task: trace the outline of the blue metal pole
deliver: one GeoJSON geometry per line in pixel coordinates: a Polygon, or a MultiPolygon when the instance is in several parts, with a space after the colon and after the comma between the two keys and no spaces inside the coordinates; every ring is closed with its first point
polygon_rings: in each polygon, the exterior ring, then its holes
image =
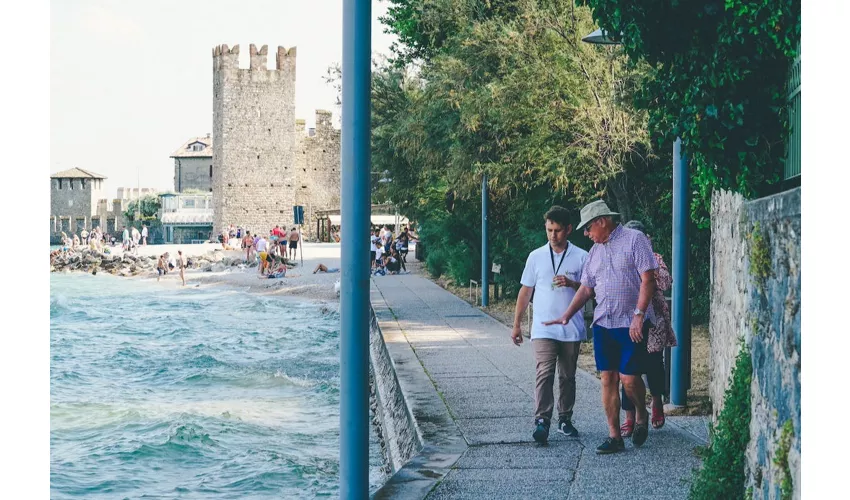
{"type": "Polygon", "coordinates": [[[341,318],[340,401],[340,499],[367,499],[369,490],[369,389],[368,384],[369,364],[369,253],[359,237],[368,233],[371,209],[370,186],[370,170],[371,0],[343,0],[342,113],[341,150],[341,216],[349,230],[349,237],[341,241],[341,289],[340,314],[341,318]]]}
{"type": "Polygon", "coordinates": [[[691,345],[690,312],[688,305],[688,263],[689,241],[688,232],[690,203],[689,196],[689,176],[685,152],[682,147],[681,139],[677,137],[673,147],[673,234],[672,277],[673,281],[672,292],[672,326],[677,338],[677,347],[672,348],[671,385],[671,403],[675,406],[687,406],[687,391],[690,386],[690,350],[691,345]]]}
{"type": "Polygon", "coordinates": [[[482,264],[481,277],[481,304],[486,308],[489,304],[489,256],[488,225],[488,197],[487,174],[484,173],[482,179],[481,205],[482,217],[482,249],[481,260],[482,264]]]}

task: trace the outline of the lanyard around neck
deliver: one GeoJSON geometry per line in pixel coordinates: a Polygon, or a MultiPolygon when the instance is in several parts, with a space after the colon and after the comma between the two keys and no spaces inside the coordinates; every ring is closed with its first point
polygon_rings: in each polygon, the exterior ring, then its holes
{"type": "Polygon", "coordinates": [[[561,257],[557,268],[556,269],[555,264],[554,253],[550,242],[549,248],[550,252],[550,256],[554,273],[554,275],[557,275],[559,271],[567,252],[567,248],[565,248],[561,257]]]}

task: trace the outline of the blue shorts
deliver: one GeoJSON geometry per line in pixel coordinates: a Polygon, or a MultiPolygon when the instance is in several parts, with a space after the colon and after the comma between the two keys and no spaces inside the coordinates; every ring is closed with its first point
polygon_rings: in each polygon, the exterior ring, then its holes
{"type": "Polygon", "coordinates": [[[602,371],[616,371],[625,375],[638,375],[643,373],[643,368],[646,351],[646,339],[651,325],[647,320],[643,326],[643,341],[639,343],[633,342],[629,335],[629,328],[607,328],[597,325],[593,325],[593,334],[594,352],[597,370],[602,371]]]}

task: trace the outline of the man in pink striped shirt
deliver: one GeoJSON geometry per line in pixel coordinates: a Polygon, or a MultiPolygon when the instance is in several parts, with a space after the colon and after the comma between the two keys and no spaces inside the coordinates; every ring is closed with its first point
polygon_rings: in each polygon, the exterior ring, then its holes
{"type": "Polygon", "coordinates": [[[578,226],[594,243],[588,255],[582,272],[581,285],[566,311],[559,319],[544,324],[566,323],[594,294],[597,302],[593,322],[594,351],[597,369],[602,373],[602,398],[608,422],[609,436],[596,450],[601,454],[620,452],[625,449],[620,432],[620,405],[619,384],[621,380],[629,398],[635,403],[636,415],[632,441],[635,446],[641,446],[648,436],[648,413],[645,406],[645,388],[641,375],[642,366],[646,352],[646,338],[655,316],[650,302],[656,286],[654,272],[658,266],[649,241],[642,232],[623,227],[612,218],[619,213],[612,212],[601,199],[587,205],[581,211],[581,221],[578,226]]]}

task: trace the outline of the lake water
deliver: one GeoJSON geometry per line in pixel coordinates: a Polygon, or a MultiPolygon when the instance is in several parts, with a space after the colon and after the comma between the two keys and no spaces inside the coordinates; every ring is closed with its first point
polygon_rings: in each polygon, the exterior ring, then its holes
{"type": "MultiPolygon", "coordinates": [[[[51,275],[50,333],[51,379],[51,498],[304,498],[338,496],[339,396],[339,316],[335,308],[289,298],[261,296],[223,289],[180,288],[173,284],[78,273],[51,275]]],[[[369,470],[374,489],[382,481],[380,452],[373,434],[369,470]]]]}

